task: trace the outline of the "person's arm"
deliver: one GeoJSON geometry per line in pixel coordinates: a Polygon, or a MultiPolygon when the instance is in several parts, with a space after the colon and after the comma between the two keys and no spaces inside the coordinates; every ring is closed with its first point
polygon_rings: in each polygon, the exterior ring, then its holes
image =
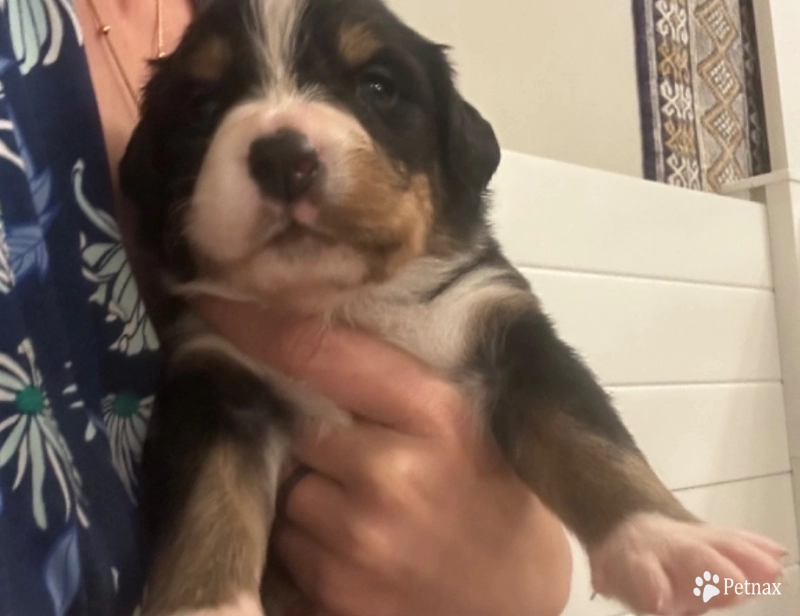
{"type": "Polygon", "coordinates": [[[474,423],[468,403],[456,388],[411,357],[359,333],[340,330],[321,332],[317,324],[271,327],[255,308],[212,301],[204,304],[204,314],[242,350],[301,379],[357,417],[354,426],[317,434],[312,429],[297,446],[296,457],[315,471],[297,484],[286,504],[286,519],[276,535],[278,549],[298,584],[326,614],[342,616],[556,616],[562,612],[569,596],[572,557],[561,524],[515,476],[474,423]]]}

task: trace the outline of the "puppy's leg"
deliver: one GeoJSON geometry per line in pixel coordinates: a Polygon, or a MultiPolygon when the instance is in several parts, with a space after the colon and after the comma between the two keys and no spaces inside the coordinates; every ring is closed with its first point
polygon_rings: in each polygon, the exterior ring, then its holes
{"type": "Polygon", "coordinates": [[[157,407],[144,453],[144,513],[154,545],[154,560],[149,575],[143,612],[145,616],[262,616],[259,589],[265,565],[268,537],[273,519],[278,468],[284,456],[291,413],[283,401],[277,398],[265,383],[223,357],[194,355],[173,369],[159,394],[157,407]]]}
{"type": "Polygon", "coordinates": [[[534,298],[518,298],[492,308],[477,321],[484,324],[475,358],[475,371],[486,379],[488,421],[495,438],[521,477],[580,539],[589,553],[595,590],[623,601],[636,611],[657,614],[697,613],[738,600],[735,595],[721,596],[706,605],[693,593],[696,577],[707,571],[720,576],[760,583],[774,582],[780,574],[782,549],[768,540],[702,525],[673,496],[647,464],[601,387],[574,352],[558,338],[550,322],[538,309],[534,298]]]}

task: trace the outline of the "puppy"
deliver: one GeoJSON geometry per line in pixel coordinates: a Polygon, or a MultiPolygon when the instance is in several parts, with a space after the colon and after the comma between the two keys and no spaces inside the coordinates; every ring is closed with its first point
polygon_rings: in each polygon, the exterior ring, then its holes
{"type": "Polygon", "coordinates": [[[765,539],[704,525],[685,509],[653,473],[592,373],[557,335],[525,280],[505,259],[487,224],[487,187],[500,161],[500,150],[491,126],[457,92],[445,51],[405,26],[378,0],[210,0],[191,26],[175,53],[157,62],[144,93],[142,115],[120,169],[123,189],[139,209],[141,240],[154,257],[175,299],[164,329],[168,362],[144,456],[144,499],[155,552],[144,609],[146,616],[189,614],[258,614],[279,470],[301,419],[309,414],[340,422],[339,410],[281,375],[245,359],[191,315],[184,297],[199,292],[254,300],[278,310],[356,327],[411,352],[458,384],[469,397],[488,438],[494,439],[515,471],[579,539],[589,554],[594,588],[640,612],[659,614],[702,613],[706,608],[692,592],[695,575],[707,569],[743,581],[768,583],[780,576],[782,550],[765,539]]]}

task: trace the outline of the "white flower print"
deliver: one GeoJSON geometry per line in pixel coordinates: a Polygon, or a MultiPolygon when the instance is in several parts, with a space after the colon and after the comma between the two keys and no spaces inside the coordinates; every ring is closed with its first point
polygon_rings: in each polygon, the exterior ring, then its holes
{"type": "Polygon", "coordinates": [[[142,448],[148,423],[152,412],[154,396],[142,399],[130,393],[124,392],[114,395],[110,395],[102,400],[103,417],[112,453],[112,459],[115,467],[131,500],[136,503],[135,489],[137,484],[135,468],[141,460],[142,448]]]}
{"type": "Polygon", "coordinates": [[[65,520],[69,519],[73,511],[82,526],[88,527],[89,523],[85,513],[81,479],[73,463],[71,453],[57,426],[48,397],[43,387],[42,376],[36,365],[33,347],[30,340],[26,339],[19,345],[18,352],[28,364],[24,367],[9,355],[0,354],[0,409],[11,406],[11,413],[0,422],[0,470],[16,459],[16,475],[12,490],[17,490],[28,473],[32,484],[32,506],[34,519],[39,529],[47,529],[48,523],[43,491],[48,468],[56,480],[64,500],[65,520]]]}
{"type": "Polygon", "coordinates": [[[2,217],[2,209],[0,206],[0,295],[8,293],[14,284],[14,276],[9,261],[9,257],[2,217]]]}
{"type": "MultiPolygon", "coordinates": [[[[8,142],[14,143],[16,136],[13,121],[9,118],[0,118],[0,160],[4,160],[9,162],[20,170],[25,170],[25,162],[23,158],[13,151],[8,142]]],[[[0,100],[5,101],[6,97],[5,84],[0,79],[0,100]]],[[[2,68],[3,59],[0,59],[0,75],[3,73],[2,68]]],[[[3,0],[0,0],[1,7],[3,0]]]]}
{"type": "Polygon", "coordinates": [[[71,0],[0,0],[0,9],[6,11],[14,54],[22,74],[26,75],[38,64],[45,66],[53,64],[59,56],[65,35],[65,22],[70,23],[75,32],[79,44],[83,44],[82,32],[71,0]]]}
{"type": "MultiPolygon", "coordinates": [[[[0,139],[0,159],[7,161],[19,169],[25,171],[25,162],[23,158],[14,152],[4,140],[0,139]]],[[[15,137],[14,132],[14,125],[10,119],[0,119],[0,137],[4,136],[12,139],[15,137]]],[[[2,82],[0,82],[0,100],[5,98],[4,91],[4,87],[2,82]]]]}
{"type": "Polygon", "coordinates": [[[89,300],[107,308],[107,322],[121,322],[124,326],[122,332],[110,348],[130,356],[157,349],[159,345],[155,330],[147,315],[122,245],[119,228],[111,216],[90,203],[83,192],[84,160],[78,160],[73,168],[73,187],[76,199],[81,209],[90,221],[109,238],[109,242],[89,244],[85,235],[81,235],[81,246],[84,266],[83,271],[85,278],[97,285],[97,290],[89,300]]]}

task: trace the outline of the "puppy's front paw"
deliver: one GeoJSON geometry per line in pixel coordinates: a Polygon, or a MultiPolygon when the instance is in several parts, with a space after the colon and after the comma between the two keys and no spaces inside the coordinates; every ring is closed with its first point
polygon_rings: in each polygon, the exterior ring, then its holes
{"type": "Polygon", "coordinates": [[[737,595],[733,590],[736,584],[756,584],[761,588],[779,580],[782,574],[781,560],[787,551],[770,540],[744,532],[729,530],[707,525],[678,522],[656,514],[639,514],[627,520],[600,544],[589,548],[593,587],[597,593],[621,601],[636,612],[667,616],[703,614],[710,609],[731,606],[745,599],[745,595],[737,595]]]}

